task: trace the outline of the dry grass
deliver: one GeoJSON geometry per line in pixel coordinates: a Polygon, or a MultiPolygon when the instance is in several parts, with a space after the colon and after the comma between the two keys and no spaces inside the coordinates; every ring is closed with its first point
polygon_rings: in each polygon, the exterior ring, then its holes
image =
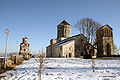
{"type": "MultiPolygon", "coordinates": [[[[8,71],[12,70],[14,67],[8,67],[5,69],[0,69],[0,74],[1,74],[8,71]]],[[[0,76],[0,79],[4,77],[6,76],[0,76]]]]}
{"type": "Polygon", "coordinates": [[[0,76],[0,79],[4,77],[7,77],[5,76],[0,76]]]}
{"type": "MultiPolygon", "coordinates": [[[[13,68],[23,63],[21,62],[24,61],[22,58],[18,58],[18,60],[17,64],[13,64],[6,67],[8,68],[4,69],[0,69],[0,74],[1,74],[8,71],[13,70],[13,68]]],[[[0,76],[0,79],[4,77],[6,76],[0,76]]],[[[12,58],[14,61],[13,57],[12,58]]]]}
{"type": "MultiPolygon", "coordinates": [[[[13,70],[13,68],[17,66],[18,65],[13,65],[10,67],[5,68],[7,69],[0,69],[0,74],[1,74],[8,71],[13,70]]],[[[4,77],[6,76],[0,76],[0,79],[4,77]]],[[[19,65],[20,65],[20,64],[19,63],[19,65]]]]}

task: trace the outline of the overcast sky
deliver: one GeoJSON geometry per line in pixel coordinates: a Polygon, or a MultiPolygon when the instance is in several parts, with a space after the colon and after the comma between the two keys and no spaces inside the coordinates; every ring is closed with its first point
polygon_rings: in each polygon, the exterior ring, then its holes
{"type": "MultiPolygon", "coordinates": [[[[25,35],[28,37],[31,49],[37,51],[42,48],[45,50],[46,49],[45,47],[49,45],[49,40],[52,38],[56,38],[57,34],[57,25],[64,19],[70,24],[71,24],[73,27],[75,23],[82,18],[89,17],[99,22],[103,25],[108,24],[113,28],[114,39],[115,45],[116,43],[118,47],[120,44],[120,0],[0,0],[0,52],[4,52],[5,44],[5,37],[6,39],[5,33],[5,29],[8,28],[10,32],[10,34],[8,38],[8,52],[15,52],[16,50],[16,41],[19,41],[19,45],[22,41],[22,38],[26,36],[25,35]]],[[[72,35],[79,34],[79,33],[76,29],[72,28],[72,35]]]]}

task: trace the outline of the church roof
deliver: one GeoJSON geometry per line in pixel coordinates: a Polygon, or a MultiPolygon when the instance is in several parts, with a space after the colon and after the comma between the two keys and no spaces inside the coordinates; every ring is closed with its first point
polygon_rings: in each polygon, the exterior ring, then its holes
{"type": "Polygon", "coordinates": [[[113,29],[107,24],[103,26],[98,29],[98,30],[104,28],[102,27],[108,26],[112,31],[113,29]]]}
{"type": "Polygon", "coordinates": [[[29,39],[26,37],[24,37],[24,39],[29,39]]]}
{"type": "Polygon", "coordinates": [[[64,20],[58,25],[71,25],[69,23],[64,20]]]}
{"type": "Polygon", "coordinates": [[[76,39],[76,37],[77,37],[81,35],[85,36],[83,34],[79,34],[74,36],[73,36],[63,40],[64,41],[59,42],[54,45],[59,46],[60,46],[68,43],[76,39]]]}

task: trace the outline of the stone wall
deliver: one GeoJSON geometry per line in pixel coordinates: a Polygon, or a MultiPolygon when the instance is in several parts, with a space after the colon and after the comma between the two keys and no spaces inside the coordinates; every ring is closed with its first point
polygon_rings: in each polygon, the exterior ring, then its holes
{"type": "Polygon", "coordinates": [[[75,56],[78,57],[82,56],[86,53],[85,50],[85,45],[87,42],[87,41],[86,37],[82,34],[76,38],[75,41],[75,56]]]}
{"type": "Polygon", "coordinates": [[[63,57],[68,58],[74,58],[75,56],[75,40],[74,40],[70,42],[65,44],[65,45],[62,46],[62,53],[63,51],[62,55],[63,57]]]}

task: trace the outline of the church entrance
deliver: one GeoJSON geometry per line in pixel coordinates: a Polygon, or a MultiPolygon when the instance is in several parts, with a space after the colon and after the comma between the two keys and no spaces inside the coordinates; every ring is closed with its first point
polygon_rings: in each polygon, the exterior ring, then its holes
{"type": "Polygon", "coordinates": [[[70,59],[72,56],[72,54],[70,52],[69,55],[70,59]]]}
{"type": "Polygon", "coordinates": [[[108,43],[106,47],[107,47],[107,55],[111,55],[111,45],[108,43]]]}

